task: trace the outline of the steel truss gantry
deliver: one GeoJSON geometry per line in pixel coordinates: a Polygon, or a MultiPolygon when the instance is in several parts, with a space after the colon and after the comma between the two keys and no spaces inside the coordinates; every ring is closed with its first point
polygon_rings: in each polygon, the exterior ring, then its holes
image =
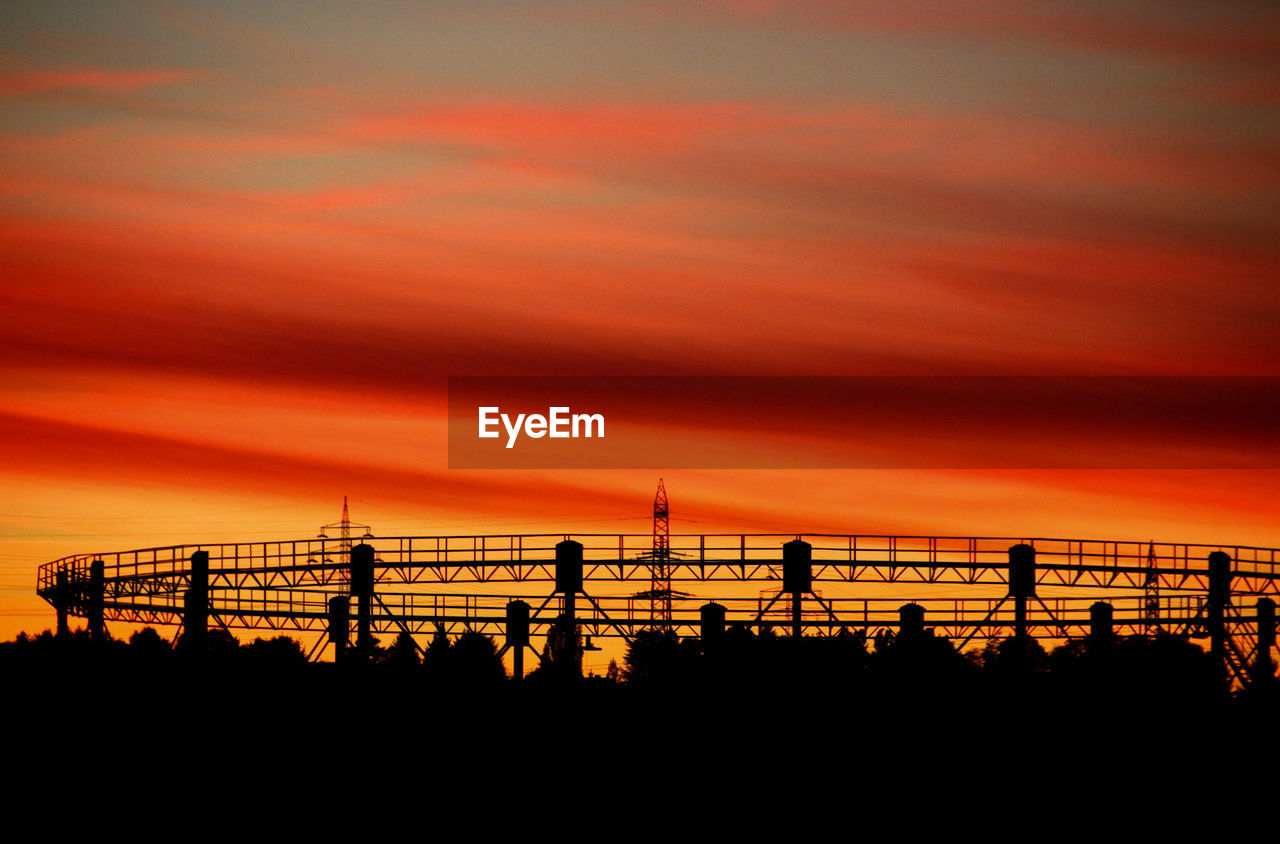
{"type": "MultiPolygon", "coordinates": [[[[534,607],[527,624],[534,635],[546,635],[568,614],[588,636],[630,638],[653,623],[646,612],[638,617],[630,594],[605,595],[611,584],[652,583],[659,574],[673,582],[705,584],[697,597],[673,602],[669,626],[681,636],[704,635],[707,603],[719,606],[728,624],[781,627],[806,635],[831,636],[850,630],[898,629],[902,597],[825,597],[815,584],[946,584],[972,587],[973,596],[913,599],[937,634],[960,642],[1017,635],[1069,640],[1090,632],[1099,593],[1106,595],[1116,634],[1144,634],[1153,627],[1183,635],[1206,635],[1242,684],[1260,656],[1260,637],[1265,638],[1265,604],[1280,593],[1280,550],[1260,547],[1047,538],[755,534],[671,535],[663,572],[654,572],[651,535],[541,535],[364,537],[358,549],[368,549],[372,582],[368,610],[351,619],[372,634],[426,635],[474,630],[497,636],[507,632],[513,600],[534,607]],[[1012,562],[1015,548],[1030,548],[1031,570],[1015,594],[1012,562]],[[784,544],[803,551],[803,577],[789,577],[782,551],[784,544]],[[565,587],[566,548],[580,576],[573,587],[565,587]],[[1227,563],[1217,569],[1219,596],[1214,603],[1214,555],[1227,563]],[[487,584],[520,584],[511,593],[483,587],[487,584]]],[[[228,628],[333,633],[335,597],[347,602],[353,554],[337,540],[325,538],[230,544],[184,545],[67,557],[39,567],[37,593],[58,610],[61,629],[68,615],[83,616],[99,635],[107,620],[150,625],[190,625],[193,605],[215,624],[228,628]]]]}

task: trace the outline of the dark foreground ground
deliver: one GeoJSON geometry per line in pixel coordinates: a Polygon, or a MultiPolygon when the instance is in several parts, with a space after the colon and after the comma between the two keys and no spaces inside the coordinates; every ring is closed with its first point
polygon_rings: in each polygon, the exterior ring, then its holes
{"type": "Polygon", "coordinates": [[[961,656],[939,639],[908,645],[884,641],[871,653],[862,642],[752,641],[710,652],[674,640],[633,647],[619,679],[578,678],[552,664],[519,682],[506,678],[488,640],[429,648],[425,660],[383,649],[372,664],[307,663],[294,643],[284,639],[210,647],[197,654],[144,635],[130,644],[45,636],[0,645],[0,679],[11,722],[46,755],[97,753],[179,760],[296,757],[321,765],[369,764],[405,756],[498,764],[579,764],[590,770],[604,758],[620,765],[716,766],[737,758],[768,771],[844,759],[848,764],[935,767],[953,750],[962,758],[1052,752],[1060,759],[1087,766],[1090,757],[1148,759],[1166,752],[1238,755],[1274,742],[1280,729],[1280,697],[1274,683],[1233,691],[1207,653],[1184,642],[1122,642],[1101,653],[989,650],[984,661],[961,656]]]}
{"type": "Polygon", "coordinates": [[[4,753],[9,813],[71,837],[135,837],[203,840],[219,833],[253,837],[578,838],[857,838],[879,829],[900,837],[1007,834],[1061,836],[1068,828],[1092,838],[1120,822],[1152,838],[1162,829],[1190,835],[1179,818],[1254,815],[1273,833],[1280,703],[1273,690],[1231,694],[1211,664],[1177,645],[1173,660],[1160,660],[1144,644],[1094,662],[1083,653],[1052,660],[961,659],[939,645],[929,656],[881,647],[878,658],[864,649],[780,642],[717,655],[659,648],[628,663],[626,681],[575,679],[545,669],[519,682],[503,677],[490,660],[395,660],[389,650],[373,665],[310,664],[282,642],[185,654],[147,639],[128,646],[49,640],[0,646],[0,668],[8,727],[4,753]]]}

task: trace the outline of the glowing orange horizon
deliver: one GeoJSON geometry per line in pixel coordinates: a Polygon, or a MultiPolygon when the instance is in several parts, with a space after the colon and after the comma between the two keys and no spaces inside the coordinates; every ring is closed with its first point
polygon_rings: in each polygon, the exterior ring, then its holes
{"type": "MultiPolygon", "coordinates": [[[[362,520],[424,534],[632,528],[644,519],[657,472],[458,472],[445,468],[445,378],[464,374],[1277,374],[1280,351],[1276,214],[1278,16],[1269,8],[1227,17],[1192,3],[1171,3],[1157,19],[1139,4],[1089,11],[1037,3],[962,9],[931,3],[804,3],[538,4],[537,8],[410,11],[357,19],[343,4],[313,3],[286,26],[262,9],[16,10],[0,41],[0,354],[5,400],[0,410],[0,639],[49,627],[53,617],[34,595],[35,565],[67,554],[218,538],[307,535],[347,492],[362,520]]],[[[1086,536],[1280,546],[1280,473],[1266,471],[666,472],[675,529],[1086,536]]]]}

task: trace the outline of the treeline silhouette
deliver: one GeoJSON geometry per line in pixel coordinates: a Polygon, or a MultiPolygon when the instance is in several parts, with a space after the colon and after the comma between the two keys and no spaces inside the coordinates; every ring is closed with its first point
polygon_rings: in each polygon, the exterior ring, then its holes
{"type": "Polygon", "coordinates": [[[790,638],[766,628],[758,633],[732,626],[715,643],[679,638],[669,631],[643,631],[629,648],[622,677],[638,690],[694,689],[710,696],[744,697],[780,704],[799,698],[834,700],[867,708],[900,711],[902,707],[928,707],[947,702],[958,705],[1023,703],[1041,710],[1123,704],[1201,712],[1232,701],[1222,669],[1201,647],[1180,637],[1168,635],[1122,637],[1105,645],[1083,637],[1048,652],[1032,637],[1022,647],[1014,637],[989,641],[983,649],[960,653],[951,641],[926,630],[912,636],[881,630],[869,638],[864,632],[847,632],[837,636],[790,638]]]}
{"type": "MultiPolygon", "coordinates": [[[[549,637],[539,660],[528,654],[528,685],[548,687],[582,679],[579,685],[614,686],[639,692],[744,695],[775,700],[814,695],[857,701],[897,701],[919,695],[998,694],[1042,695],[1084,703],[1096,697],[1161,705],[1209,706],[1229,700],[1225,672],[1199,644],[1171,635],[1117,637],[1103,644],[1084,636],[1048,652],[1031,636],[1021,649],[1013,637],[989,641],[983,649],[960,653],[951,641],[928,630],[908,635],[885,629],[877,632],[845,631],[836,636],[790,638],[766,626],[758,632],[733,624],[712,641],[679,637],[670,630],[641,630],[628,645],[622,665],[611,664],[606,676],[579,678],[582,636],[574,649],[561,635],[549,637]]],[[[206,676],[218,682],[296,682],[309,674],[324,682],[359,670],[363,681],[392,680],[457,690],[481,686],[500,686],[509,680],[493,638],[471,630],[451,637],[438,630],[422,650],[406,632],[383,644],[376,640],[366,665],[309,662],[301,643],[283,634],[242,643],[221,627],[209,630],[202,653],[194,654],[181,637],[173,643],[148,626],[123,640],[92,641],[83,629],[60,637],[49,631],[0,643],[0,668],[8,678],[41,676],[47,683],[62,678],[177,682],[206,676]]],[[[1275,687],[1258,683],[1255,698],[1275,687]]]]}
{"type": "MultiPolygon", "coordinates": [[[[823,746],[857,749],[909,740],[932,744],[1048,735],[1065,729],[1100,740],[1128,741],[1136,729],[1184,735],[1214,724],[1272,723],[1279,714],[1275,682],[1232,693],[1220,664],[1198,644],[1172,635],[1118,637],[1103,643],[1085,637],[1047,651],[1034,639],[1000,639],[963,653],[928,629],[905,635],[886,630],[794,639],[771,630],[732,625],[708,642],[660,630],[642,630],[604,676],[579,677],[582,639],[558,633],[548,639],[539,658],[527,652],[528,676],[518,683],[508,677],[494,640],[477,632],[437,633],[421,649],[407,633],[376,643],[367,662],[309,662],[300,642],[282,634],[241,642],[222,629],[210,629],[198,654],[180,638],[174,644],[149,627],[123,640],[92,641],[83,630],[60,637],[47,632],[0,644],[0,675],[24,722],[50,729],[89,718],[97,723],[145,726],[156,735],[199,734],[206,729],[248,744],[277,741],[282,734],[338,738],[364,735],[393,724],[410,730],[420,751],[439,752],[521,731],[580,738],[615,735],[661,721],[663,741],[735,748],[745,735],[822,734],[823,746]]],[[[333,752],[353,760],[363,751],[344,744],[333,752]]]]}

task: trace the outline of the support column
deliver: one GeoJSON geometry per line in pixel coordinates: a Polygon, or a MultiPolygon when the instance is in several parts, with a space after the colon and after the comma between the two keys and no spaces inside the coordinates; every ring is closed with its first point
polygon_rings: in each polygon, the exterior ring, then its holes
{"type": "Polygon", "coordinates": [[[792,637],[798,642],[802,634],[802,594],[812,591],[811,583],[812,579],[811,568],[812,548],[809,543],[796,539],[783,544],[783,591],[790,594],[792,615],[792,637]]]}
{"type": "Polygon", "coordinates": [[[339,595],[329,599],[328,606],[328,637],[334,648],[334,660],[336,664],[345,664],[349,643],[350,623],[349,598],[339,595]]]}
{"type": "Polygon", "coordinates": [[[61,638],[69,637],[70,633],[68,621],[68,617],[70,602],[70,591],[68,583],[68,572],[60,567],[56,572],[56,581],[54,599],[57,621],[56,635],[61,638]]]}
{"type": "Polygon", "coordinates": [[[1225,642],[1226,638],[1225,617],[1226,608],[1229,603],[1232,576],[1231,567],[1231,557],[1223,551],[1211,552],[1208,558],[1209,574],[1209,591],[1207,609],[1208,626],[1211,640],[1211,652],[1220,663],[1225,664],[1225,642]]]}
{"type": "Polygon", "coordinates": [[[1258,599],[1256,607],[1257,611],[1257,641],[1254,674],[1256,683],[1270,683],[1274,678],[1274,665],[1271,652],[1275,644],[1276,635],[1275,620],[1275,603],[1272,599],[1263,597],[1258,599]]]}
{"type": "Polygon", "coordinates": [[[581,652],[578,648],[576,614],[576,594],[582,591],[583,579],[583,544],[567,539],[556,545],[555,551],[556,581],[556,592],[563,595],[564,608],[559,621],[570,664],[576,677],[581,673],[581,652]]]}
{"type": "Polygon", "coordinates": [[[359,661],[366,662],[372,657],[373,641],[371,620],[374,589],[374,549],[369,544],[360,544],[353,547],[350,554],[350,575],[351,593],[357,600],[356,650],[359,661]]]}
{"type": "Polygon", "coordinates": [[[1090,635],[1089,646],[1100,651],[1110,649],[1114,642],[1114,634],[1113,625],[1114,611],[1112,605],[1106,602],[1098,601],[1090,606],[1090,635]]]}
{"type": "Polygon", "coordinates": [[[1027,544],[1017,544],[1009,548],[1009,595],[1015,599],[1015,636],[1020,654],[1025,653],[1028,638],[1026,616],[1027,598],[1035,596],[1036,573],[1035,568],[1035,548],[1027,544]]]}
{"type": "Polygon", "coordinates": [[[104,617],[104,605],[105,581],[104,564],[102,560],[93,560],[90,566],[90,574],[87,601],[88,628],[91,639],[97,641],[106,640],[104,617]]]}
{"type": "Polygon", "coordinates": [[[512,600],[506,606],[506,645],[512,651],[513,659],[513,678],[519,680],[523,678],[523,664],[524,652],[529,643],[529,623],[531,608],[529,604],[520,600],[512,600]]]}
{"type": "Polygon", "coordinates": [[[207,627],[209,606],[208,583],[208,553],[204,551],[197,551],[190,556],[189,577],[189,587],[184,596],[184,609],[183,616],[184,632],[183,636],[185,648],[192,653],[203,654],[207,647],[207,627]]]}

